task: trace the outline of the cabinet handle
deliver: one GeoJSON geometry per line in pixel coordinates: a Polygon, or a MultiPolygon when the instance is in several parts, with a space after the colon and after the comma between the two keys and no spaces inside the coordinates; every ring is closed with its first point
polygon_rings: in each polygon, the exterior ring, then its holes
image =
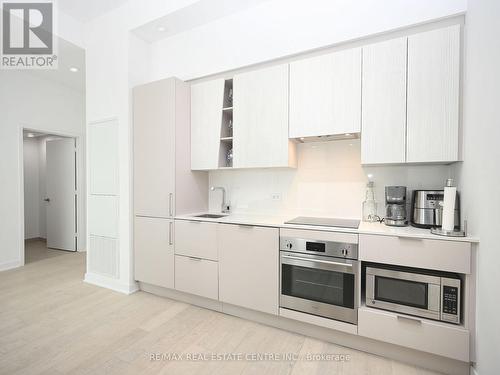
{"type": "Polygon", "coordinates": [[[407,317],[405,316],[397,315],[397,319],[401,321],[404,321],[419,325],[422,324],[422,321],[419,319],[407,317]]]}
{"type": "Polygon", "coordinates": [[[172,208],[173,202],[173,193],[169,193],[169,216],[172,217],[173,215],[173,206],[172,208]]]}
{"type": "Polygon", "coordinates": [[[169,245],[173,245],[173,241],[172,237],[173,235],[173,223],[171,222],[169,222],[169,245]]]}
{"type": "Polygon", "coordinates": [[[200,261],[203,259],[201,258],[188,256],[189,259],[195,261],[200,261]]]}

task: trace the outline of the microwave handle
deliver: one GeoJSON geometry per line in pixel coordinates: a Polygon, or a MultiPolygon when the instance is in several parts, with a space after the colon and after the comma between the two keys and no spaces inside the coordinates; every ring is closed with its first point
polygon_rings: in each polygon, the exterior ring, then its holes
{"type": "Polygon", "coordinates": [[[287,255],[283,255],[282,257],[284,258],[302,261],[310,261],[318,263],[326,264],[330,265],[348,267],[352,268],[352,264],[346,263],[337,262],[321,260],[315,259],[305,258],[287,255]]]}

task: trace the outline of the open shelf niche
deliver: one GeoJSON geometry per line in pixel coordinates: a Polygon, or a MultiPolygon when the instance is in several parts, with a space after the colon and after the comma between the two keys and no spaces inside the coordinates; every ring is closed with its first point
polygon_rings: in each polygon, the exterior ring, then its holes
{"type": "Polygon", "coordinates": [[[230,79],[225,80],[222,113],[222,118],[220,139],[219,152],[219,168],[229,168],[233,166],[232,160],[233,140],[233,80],[230,79]]]}

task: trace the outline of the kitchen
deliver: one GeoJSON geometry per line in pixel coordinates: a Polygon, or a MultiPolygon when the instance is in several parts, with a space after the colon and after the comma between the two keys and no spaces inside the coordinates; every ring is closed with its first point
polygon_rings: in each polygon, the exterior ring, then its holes
{"type": "Polygon", "coordinates": [[[478,238],[466,234],[467,221],[460,216],[460,199],[453,178],[453,163],[461,162],[460,85],[463,18],[457,18],[290,58],[186,82],[172,77],[138,86],[133,89],[134,119],[134,234],[135,274],[140,290],[315,337],[314,327],[325,328],[319,338],[450,374],[467,373],[474,354],[475,304],[475,248],[478,238]]]}
{"type": "Polygon", "coordinates": [[[18,19],[32,16],[18,9],[40,10],[51,35],[42,35],[58,59],[56,70],[0,70],[1,143],[0,246],[0,373],[13,374],[222,374],[456,374],[487,375],[499,373],[500,303],[494,292],[500,284],[498,238],[500,197],[497,162],[500,158],[498,98],[500,51],[498,47],[500,3],[494,0],[385,1],[355,0],[247,0],[105,1],[46,0],[42,3],[1,3],[14,27],[2,39],[30,45],[37,40],[18,37],[36,26],[18,19]],[[67,199],[69,216],[57,217],[76,252],[52,245],[42,231],[45,207],[56,204],[59,197],[45,195],[44,160],[29,157],[43,154],[26,139],[40,133],[69,138],[66,157],[56,158],[78,173],[59,173],[65,183],[50,181],[67,199]]]}

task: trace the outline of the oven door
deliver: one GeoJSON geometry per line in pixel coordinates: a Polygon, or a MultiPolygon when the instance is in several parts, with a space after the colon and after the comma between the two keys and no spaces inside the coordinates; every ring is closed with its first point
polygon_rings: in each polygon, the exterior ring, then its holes
{"type": "Polygon", "coordinates": [[[366,267],[366,302],[367,306],[379,308],[418,316],[433,319],[440,320],[440,285],[441,281],[440,277],[411,272],[407,272],[373,267],[366,267]]]}
{"type": "Polygon", "coordinates": [[[325,317],[350,323],[357,324],[358,293],[359,274],[358,261],[339,258],[325,257],[303,254],[280,252],[281,261],[280,284],[281,295],[280,300],[280,307],[325,317]]]}

